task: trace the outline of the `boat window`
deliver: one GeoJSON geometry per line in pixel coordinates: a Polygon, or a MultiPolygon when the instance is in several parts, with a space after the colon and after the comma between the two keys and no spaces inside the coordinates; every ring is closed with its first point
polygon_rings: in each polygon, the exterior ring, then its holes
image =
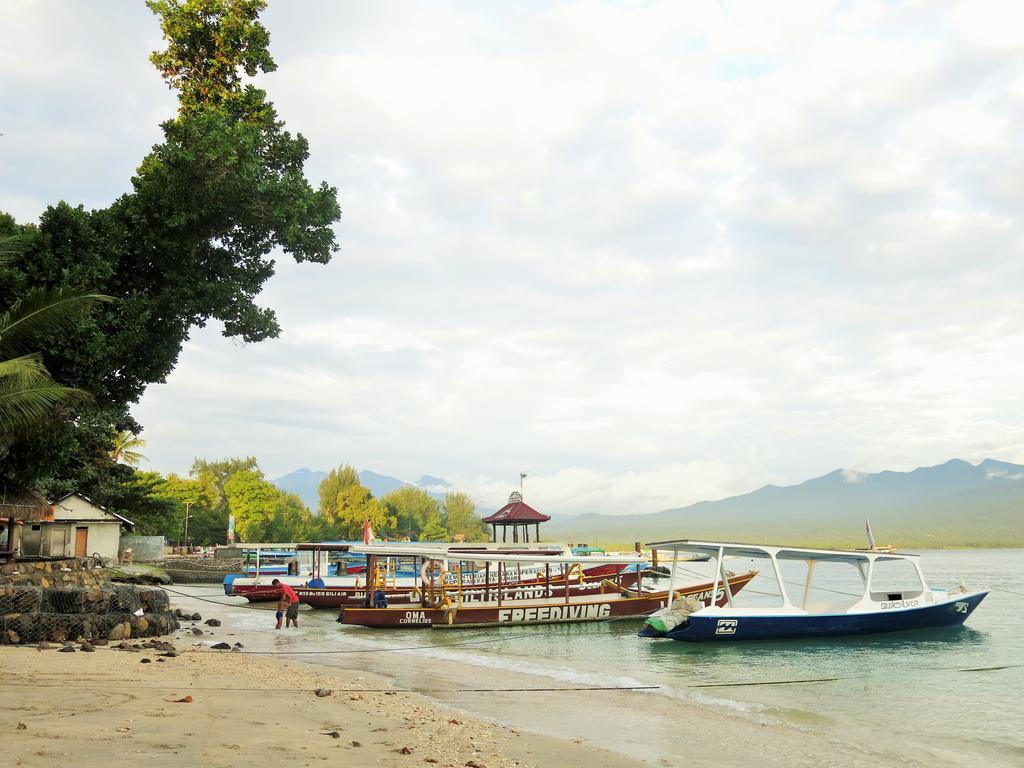
{"type": "Polygon", "coordinates": [[[802,582],[789,586],[789,592],[796,604],[803,605],[809,612],[843,612],[860,600],[864,593],[864,581],[855,563],[831,561],[817,561],[814,566],[809,591],[807,587],[807,563],[803,569],[802,582]]]}
{"type": "MultiPolygon", "coordinates": [[[[726,569],[732,573],[741,574],[756,570],[759,574],[734,596],[734,605],[764,608],[783,608],[785,599],[780,591],[771,560],[767,557],[731,557],[726,560],[726,569]]],[[[783,577],[786,582],[790,580],[787,574],[787,568],[782,566],[783,577]]],[[[792,600],[793,587],[786,583],[785,587],[792,600]]]]}
{"type": "Polygon", "coordinates": [[[913,564],[907,560],[877,560],[874,565],[871,582],[871,591],[874,599],[888,601],[905,599],[909,596],[919,595],[921,591],[921,583],[913,564]]]}

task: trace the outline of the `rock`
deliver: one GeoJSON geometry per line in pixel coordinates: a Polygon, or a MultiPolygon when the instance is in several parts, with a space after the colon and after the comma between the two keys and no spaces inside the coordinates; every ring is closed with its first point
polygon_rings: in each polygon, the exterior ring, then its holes
{"type": "Polygon", "coordinates": [[[231,646],[224,642],[219,642],[211,646],[212,649],[221,650],[230,650],[231,646]]]}
{"type": "Polygon", "coordinates": [[[150,565],[133,564],[129,565],[125,564],[108,568],[109,578],[114,581],[124,583],[153,585],[160,584],[169,584],[173,583],[167,572],[158,567],[150,565]]]}
{"type": "Polygon", "coordinates": [[[17,724],[16,729],[19,730],[27,730],[27,726],[24,722],[20,721],[17,724]]]}
{"type": "Polygon", "coordinates": [[[211,618],[212,619],[208,619],[203,623],[212,627],[216,627],[221,626],[220,620],[211,618]]]}
{"type": "Polygon", "coordinates": [[[37,650],[47,650],[53,647],[44,641],[40,641],[37,646],[37,650]]]}
{"type": "Polygon", "coordinates": [[[237,648],[242,648],[244,647],[242,643],[238,642],[237,642],[233,645],[237,648]]]}
{"type": "Polygon", "coordinates": [[[173,611],[175,617],[178,618],[186,618],[186,616],[182,610],[183,609],[177,608],[173,611]]]}
{"type": "Polygon", "coordinates": [[[178,656],[178,653],[174,651],[166,651],[168,652],[161,653],[160,656],[170,658],[174,658],[178,656]]]}
{"type": "Polygon", "coordinates": [[[404,755],[412,754],[414,750],[408,746],[404,746],[395,750],[395,751],[401,754],[406,754],[404,755]]]}
{"type": "Polygon", "coordinates": [[[94,646],[104,646],[108,645],[108,640],[104,638],[96,638],[91,641],[94,646]]]}
{"type": "Polygon", "coordinates": [[[144,663],[146,664],[151,663],[151,659],[147,658],[148,657],[144,657],[140,659],[140,663],[144,663]]]}
{"type": "Polygon", "coordinates": [[[191,618],[192,621],[201,621],[202,619],[201,615],[197,612],[192,614],[190,618],[191,618]]]}
{"type": "Polygon", "coordinates": [[[74,647],[70,646],[64,646],[59,649],[59,652],[64,652],[66,653],[71,652],[75,652],[75,651],[74,647]]]}
{"type": "Polygon", "coordinates": [[[318,688],[314,690],[314,694],[318,697],[322,698],[324,697],[328,697],[332,695],[333,691],[329,689],[318,688]]]}
{"type": "Polygon", "coordinates": [[[198,636],[203,634],[203,631],[197,627],[192,627],[191,630],[192,634],[198,636]]]}
{"type": "Polygon", "coordinates": [[[335,739],[339,739],[342,735],[337,731],[332,731],[324,733],[321,735],[329,736],[335,739]]]}
{"type": "Polygon", "coordinates": [[[352,747],[361,747],[362,745],[360,742],[356,741],[352,741],[351,743],[352,747]]]}
{"type": "Polygon", "coordinates": [[[83,652],[88,652],[90,653],[95,652],[95,648],[90,643],[85,643],[80,646],[80,650],[83,652]]]}

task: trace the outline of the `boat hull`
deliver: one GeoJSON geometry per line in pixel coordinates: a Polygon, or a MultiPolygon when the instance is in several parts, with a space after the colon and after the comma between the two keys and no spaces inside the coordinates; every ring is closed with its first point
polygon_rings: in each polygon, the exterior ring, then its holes
{"type": "MultiPolygon", "coordinates": [[[[378,608],[344,607],[339,617],[339,623],[381,628],[460,628],[584,622],[631,618],[643,618],[665,606],[668,594],[666,590],[633,597],[626,597],[609,589],[605,594],[576,599],[569,602],[530,600],[508,600],[499,605],[492,602],[480,605],[465,602],[461,607],[427,608],[417,605],[378,608]]],[[[693,597],[707,606],[712,603],[712,583],[704,583],[675,589],[676,596],[693,597]]],[[[739,591],[755,577],[755,571],[730,577],[730,586],[734,594],[739,591]]],[[[723,605],[726,601],[725,589],[720,585],[716,594],[716,604],[723,605]]]]}
{"type": "Polygon", "coordinates": [[[952,596],[943,601],[919,607],[846,614],[810,615],[692,615],[683,623],[665,634],[645,624],[639,636],[691,642],[791,639],[880,634],[962,625],[988,593],[983,591],[952,596]]]}

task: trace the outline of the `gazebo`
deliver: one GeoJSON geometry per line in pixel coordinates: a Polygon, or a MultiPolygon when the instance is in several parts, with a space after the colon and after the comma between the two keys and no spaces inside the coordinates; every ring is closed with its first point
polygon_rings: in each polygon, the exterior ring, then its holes
{"type": "Polygon", "coordinates": [[[550,516],[541,513],[524,502],[520,493],[516,491],[510,495],[508,503],[496,512],[483,519],[483,523],[492,525],[492,542],[497,542],[497,526],[503,527],[502,542],[507,542],[507,531],[511,525],[513,533],[513,543],[530,541],[529,531],[532,524],[535,528],[535,534],[534,541],[539,541],[539,524],[550,520],[550,516]],[[522,528],[522,540],[520,536],[520,528],[522,528]]]}

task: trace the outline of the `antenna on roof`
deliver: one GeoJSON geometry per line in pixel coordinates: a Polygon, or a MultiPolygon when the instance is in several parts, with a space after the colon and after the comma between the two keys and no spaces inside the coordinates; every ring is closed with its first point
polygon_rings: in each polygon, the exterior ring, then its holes
{"type": "Polygon", "coordinates": [[[521,472],[519,473],[520,481],[520,494],[522,494],[524,485],[524,480],[527,476],[527,472],[521,472]]]}

